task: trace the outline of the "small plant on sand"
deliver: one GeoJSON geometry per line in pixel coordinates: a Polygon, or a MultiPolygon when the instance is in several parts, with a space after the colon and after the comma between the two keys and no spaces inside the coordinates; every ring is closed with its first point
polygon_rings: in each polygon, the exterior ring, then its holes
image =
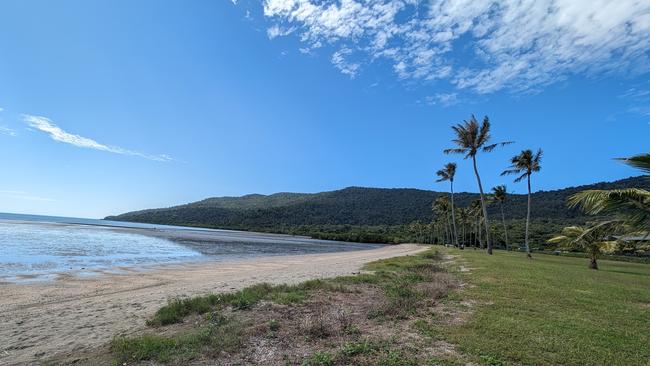
{"type": "Polygon", "coordinates": [[[307,358],[302,362],[302,366],[329,366],[334,365],[334,356],[327,352],[316,352],[307,358]]]}

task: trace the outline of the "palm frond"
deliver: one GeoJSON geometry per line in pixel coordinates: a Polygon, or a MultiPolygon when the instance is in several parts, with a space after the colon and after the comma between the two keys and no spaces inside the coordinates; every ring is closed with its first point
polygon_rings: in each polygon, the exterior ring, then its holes
{"type": "Polygon", "coordinates": [[[517,174],[519,174],[524,170],[520,168],[514,168],[512,169],[508,169],[503,171],[500,175],[503,176],[517,174]]]}
{"type": "Polygon", "coordinates": [[[446,149],[442,151],[446,154],[463,154],[467,153],[469,149],[465,148],[449,148],[451,149],[446,149]]]}
{"type": "Polygon", "coordinates": [[[650,173],[650,154],[642,154],[634,156],[627,158],[621,158],[615,159],[621,161],[630,166],[640,169],[646,173],[650,173]]]}
{"type": "Polygon", "coordinates": [[[520,182],[530,175],[530,173],[526,172],[521,175],[522,176],[517,177],[514,181],[516,183],[520,182]]]}
{"type": "Polygon", "coordinates": [[[637,230],[641,230],[646,231],[650,230],[650,191],[636,188],[631,188],[627,189],[607,190],[588,190],[577,193],[569,197],[568,202],[569,207],[580,207],[587,214],[618,213],[624,217],[626,224],[637,230]]]}

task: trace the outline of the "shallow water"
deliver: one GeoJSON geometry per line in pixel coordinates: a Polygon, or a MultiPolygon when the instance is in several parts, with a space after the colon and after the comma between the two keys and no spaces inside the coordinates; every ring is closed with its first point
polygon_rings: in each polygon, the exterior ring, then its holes
{"type": "Polygon", "coordinates": [[[131,266],[198,259],[202,255],[199,252],[165,239],[129,233],[117,232],[100,228],[75,225],[36,223],[20,223],[0,222],[0,277],[22,277],[27,278],[74,270],[105,269],[122,266],[131,266]]]}
{"type": "Polygon", "coordinates": [[[218,261],[266,256],[333,252],[376,248],[372,245],[315,240],[302,237],[282,236],[223,230],[200,229],[159,225],[108,222],[103,220],[80,219],[8,214],[0,214],[0,281],[20,282],[50,280],[63,273],[72,273],[78,276],[94,275],[102,271],[118,271],[122,267],[132,267],[141,268],[152,265],[204,260],[218,261]]]}

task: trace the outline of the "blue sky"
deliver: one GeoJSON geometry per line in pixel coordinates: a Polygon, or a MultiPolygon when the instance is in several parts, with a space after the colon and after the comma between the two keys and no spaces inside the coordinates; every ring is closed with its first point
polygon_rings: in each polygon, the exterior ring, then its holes
{"type": "Polygon", "coordinates": [[[130,210],[173,205],[213,196],[289,191],[314,192],[351,186],[404,187],[444,190],[448,186],[434,183],[434,172],[448,161],[459,161],[457,191],[476,191],[476,183],[469,164],[458,157],[442,155],[452,137],[450,127],[473,114],[491,116],[494,140],[513,140],[517,143],[478,158],[485,186],[507,183],[511,191],[523,192],[524,186],[499,176],[510,156],[525,148],[544,148],[543,170],[533,179],[534,188],[547,190],[636,175],[635,171],[616,162],[611,158],[647,152],[650,133],[650,3],[646,1],[537,1],[533,2],[445,0],[426,2],[388,0],[363,2],[356,0],[311,2],[307,0],[227,1],[54,1],[8,0],[0,4],[0,152],[3,164],[0,186],[0,211],[91,217],[101,217],[130,210]]]}

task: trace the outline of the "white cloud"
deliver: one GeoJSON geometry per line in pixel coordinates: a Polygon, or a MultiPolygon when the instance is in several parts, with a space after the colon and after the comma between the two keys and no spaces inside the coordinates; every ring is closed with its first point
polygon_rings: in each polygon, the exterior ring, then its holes
{"type": "MultiPolygon", "coordinates": [[[[264,0],[264,13],[273,23],[270,29],[295,29],[308,49],[321,42],[351,50],[346,55],[337,50],[332,56],[332,64],[348,75],[357,73],[362,63],[382,59],[390,63],[399,78],[421,80],[446,79],[460,89],[470,89],[480,93],[490,93],[501,89],[530,90],[561,80],[573,74],[592,75],[596,73],[644,73],[650,71],[650,0],[432,0],[421,3],[415,0],[264,0]]],[[[269,31],[269,35],[282,36],[281,32],[269,31]]]]}
{"type": "Polygon", "coordinates": [[[4,108],[0,107],[0,112],[3,112],[4,110],[4,108]]]}
{"type": "Polygon", "coordinates": [[[151,160],[164,162],[174,160],[166,155],[151,155],[115,146],[105,145],[98,142],[92,139],[69,133],[57,126],[49,119],[45,117],[29,115],[24,115],[23,120],[31,127],[46,133],[54,140],[83,148],[87,148],[119,154],[126,155],[135,156],[151,160]]]}
{"type": "Polygon", "coordinates": [[[459,103],[458,93],[438,93],[431,96],[424,97],[425,102],[430,105],[441,105],[445,107],[451,106],[459,103]]]}
{"type": "Polygon", "coordinates": [[[335,67],[339,69],[342,73],[347,75],[354,79],[361,65],[357,63],[348,62],[345,57],[349,55],[353,52],[348,48],[343,48],[332,55],[332,60],[331,60],[335,67]]]}
{"type": "Polygon", "coordinates": [[[643,116],[644,117],[650,117],[650,90],[644,88],[650,86],[650,82],[645,85],[629,88],[618,97],[630,103],[627,109],[627,112],[643,116]]]}
{"type": "Polygon", "coordinates": [[[273,26],[267,29],[267,35],[269,39],[273,39],[280,36],[285,36],[291,34],[294,30],[294,28],[290,28],[286,29],[276,25],[273,26]]]}
{"type": "Polygon", "coordinates": [[[18,135],[17,134],[13,129],[3,126],[0,125],[0,134],[2,134],[14,137],[18,135]]]}

